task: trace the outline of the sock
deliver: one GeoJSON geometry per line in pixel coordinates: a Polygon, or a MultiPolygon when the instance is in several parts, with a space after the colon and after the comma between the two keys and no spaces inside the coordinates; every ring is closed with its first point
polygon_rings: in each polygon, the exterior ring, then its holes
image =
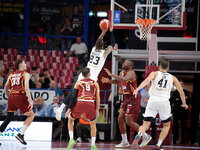
{"type": "Polygon", "coordinates": [[[95,145],[96,137],[92,137],[91,140],[91,146],[95,145]]]}
{"type": "Polygon", "coordinates": [[[26,124],[24,124],[21,130],[20,134],[23,135],[26,130],[28,127],[26,124]]]}
{"type": "Polygon", "coordinates": [[[69,134],[70,140],[73,139],[73,131],[69,131],[69,134]]]}
{"type": "Polygon", "coordinates": [[[127,138],[127,134],[121,134],[122,138],[122,141],[126,143],[127,142],[128,142],[127,138]]]}
{"type": "Polygon", "coordinates": [[[160,147],[162,143],[161,139],[160,141],[159,139],[157,145],[158,146],[160,147]]]}
{"type": "Polygon", "coordinates": [[[66,105],[63,103],[62,103],[59,109],[61,111],[62,113],[62,111],[66,105]]]}

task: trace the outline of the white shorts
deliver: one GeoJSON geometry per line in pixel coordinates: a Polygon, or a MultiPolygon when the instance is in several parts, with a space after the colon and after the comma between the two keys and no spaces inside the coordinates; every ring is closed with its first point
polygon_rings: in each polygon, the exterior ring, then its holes
{"type": "MultiPolygon", "coordinates": [[[[92,74],[91,73],[90,79],[91,79],[97,82],[98,79],[96,75],[92,74]]],[[[82,73],[80,73],[78,77],[77,81],[84,79],[84,76],[83,78],[82,73]]]]}
{"type": "Polygon", "coordinates": [[[171,118],[171,108],[170,103],[168,99],[164,99],[156,98],[158,100],[155,100],[155,97],[153,98],[150,97],[149,101],[148,101],[145,113],[143,116],[146,117],[151,117],[155,118],[158,113],[160,117],[160,118],[162,121],[167,120],[170,116],[171,118]]]}

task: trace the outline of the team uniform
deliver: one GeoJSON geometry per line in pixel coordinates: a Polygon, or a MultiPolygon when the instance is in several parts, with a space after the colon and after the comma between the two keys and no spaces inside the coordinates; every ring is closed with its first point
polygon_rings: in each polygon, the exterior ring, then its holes
{"type": "Polygon", "coordinates": [[[95,105],[96,95],[96,91],[97,89],[95,85],[95,81],[91,79],[83,79],[81,80],[80,81],[80,85],[79,83],[78,89],[77,102],[75,106],[72,110],[71,116],[74,118],[79,118],[81,114],[85,113],[86,114],[86,118],[90,120],[91,121],[95,120],[96,116],[96,109],[95,105]]]}
{"type": "MultiPolygon", "coordinates": [[[[130,79],[132,80],[125,81],[121,81],[121,91],[123,95],[123,102],[121,103],[121,107],[120,109],[124,110],[126,114],[127,115],[132,116],[132,115],[136,113],[134,112],[138,109],[134,109],[137,108],[137,101],[134,95],[133,94],[134,91],[137,87],[137,80],[136,80],[130,79]]],[[[124,70],[122,73],[122,76],[126,76],[127,73],[124,70]]]]}
{"type": "Polygon", "coordinates": [[[173,87],[173,77],[171,74],[164,72],[158,71],[158,74],[156,78],[152,81],[151,82],[151,86],[149,92],[150,98],[147,104],[147,107],[144,115],[145,119],[147,117],[151,117],[155,118],[158,113],[159,113],[160,119],[164,121],[170,118],[171,114],[171,109],[169,100],[172,87],[173,87]]]}
{"type": "MultiPolygon", "coordinates": [[[[102,69],[104,65],[106,58],[104,58],[104,54],[105,50],[104,49],[96,51],[96,49],[97,48],[93,47],[90,55],[90,59],[87,64],[87,68],[90,68],[90,74],[91,74],[90,78],[95,81],[99,80],[98,79],[98,76],[102,69]]],[[[78,81],[83,79],[82,72],[79,76],[77,81],[78,81]]]]}
{"type": "Polygon", "coordinates": [[[24,84],[25,84],[25,80],[24,78],[25,72],[23,71],[18,70],[12,74],[11,75],[9,82],[10,94],[8,98],[8,112],[13,112],[17,111],[18,108],[22,113],[23,114],[29,111],[28,107],[29,105],[28,99],[26,95],[24,84]]]}

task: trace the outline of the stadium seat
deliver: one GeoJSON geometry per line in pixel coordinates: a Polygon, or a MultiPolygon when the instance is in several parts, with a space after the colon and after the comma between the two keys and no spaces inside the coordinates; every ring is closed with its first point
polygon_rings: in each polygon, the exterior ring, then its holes
{"type": "Polygon", "coordinates": [[[38,51],[34,49],[29,49],[27,52],[27,56],[38,56],[38,51]]]}
{"type": "Polygon", "coordinates": [[[53,57],[62,56],[62,54],[60,50],[54,50],[52,51],[51,52],[51,56],[53,57]]]}
{"type": "Polygon", "coordinates": [[[27,66],[28,67],[30,68],[34,67],[38,67],[38,63],[36,62],[30,61],[32,62],[28,61],[26,62],[27,66]]]}
{"type": "Polygon", "coordinates": [[[16,57],[18,53],[17,49],[12,48],[8,48],[7,50],[7,54],[8,54],[12,55],[16,57]]]}
{"type": "Polygon", "coordinates": [[[69,69],[65,69],[63,70],[62,71],[62,76],[71,77],[69,78],[74,79],[73,72],[73,71],[69,69]]]}
{"type": "Polygon", "coordinates": [[[55,62],[63,64],[67,63],[66,62],[66,58],[65,58],[62,56],[58,56],[56,57],[55,58],[55,62]]]}
{"type": "Polygon", "coordinates": [[[50,75],[54,77],[55,78],[59,78],[60,76],[60,70],[56,69],[49,69],[49,71],[50,75]]]}
{"type": "Polygon", "coordinates": [[[45,62],[52,63],[53,61],[53,57],[51,56],[40,56],[40,62],[45,62]]]}
{"type": "Polygon", "coordinates": [[[49,68],[50,66],[48,62],[40,62],[39,64],[39,68],[45,69],[44,68],[50,69],[49,68]]]}
{"type": "Polygon", "coordinates": [[[4,55],[5,51],[3,48],[0,48],[0,55],[4,55]]]}
{"type": "Polygon", "coordinates": [[[76,73],[76,65],[73,63],[69,63],[69,67],[70,69],[71,70],[74,72],[72,73],[76,73]]]}
{"type": "Polygon", "coordinates": [[[63,64],[54,62],[52,63],[51,64],[51,69],[56,69],[60,71],[63,70],[63,64]]]}
{"type": "Polygon", "coordinates": [[[46,56],[50,56],[50,55],[48,50],[40,50],[39,53],[41,54],[39,54],[41,57],[46,56]]]}
{"type": "Polygon", "coordinates": [[[10,54],[4,54],[3,59],[3,61],[6,61],[10,63],[14,61],[14,56],[10,54]]]}
{"type": "Polygon", "coordinates": [[[40,57],[38,56],[36,56],[32,55],[34,56],[29,56],[28,58],[30,62],[38,62],[36,63],[40,62],[40,57]]]}
{"type": "Polygon", "coordinates": [[[59,82],[61,86],[61,88],[67,88],[72,86],[72,83],[70,78],[68,77],[62,76],[61,78],[60,76],[59,82]]]}
{"type": "Polygon", "coordinates": [[[15,58],[20,59],[25,59],[23,60],[27,61],[27,56],[25,55],[17,55],[17,57],[15,58]]]}
{"type": "Polygon", "coordinates": [[[77,68],[79,65],[79,61],[77,57],[69,57],[68,60],[69,63],[74,63],[76,66],[77,68]]]}

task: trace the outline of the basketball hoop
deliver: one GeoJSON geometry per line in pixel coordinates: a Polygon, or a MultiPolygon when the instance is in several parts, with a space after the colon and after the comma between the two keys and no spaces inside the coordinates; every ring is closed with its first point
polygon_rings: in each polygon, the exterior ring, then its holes
{"type": "Polygon", "coordinates": [[[152,19],[136,19],[136,22],[140,31],[140,39],[143,40],[151,39],[151,30],[154,25],[156,22],[156,20],[152,19]]]}

